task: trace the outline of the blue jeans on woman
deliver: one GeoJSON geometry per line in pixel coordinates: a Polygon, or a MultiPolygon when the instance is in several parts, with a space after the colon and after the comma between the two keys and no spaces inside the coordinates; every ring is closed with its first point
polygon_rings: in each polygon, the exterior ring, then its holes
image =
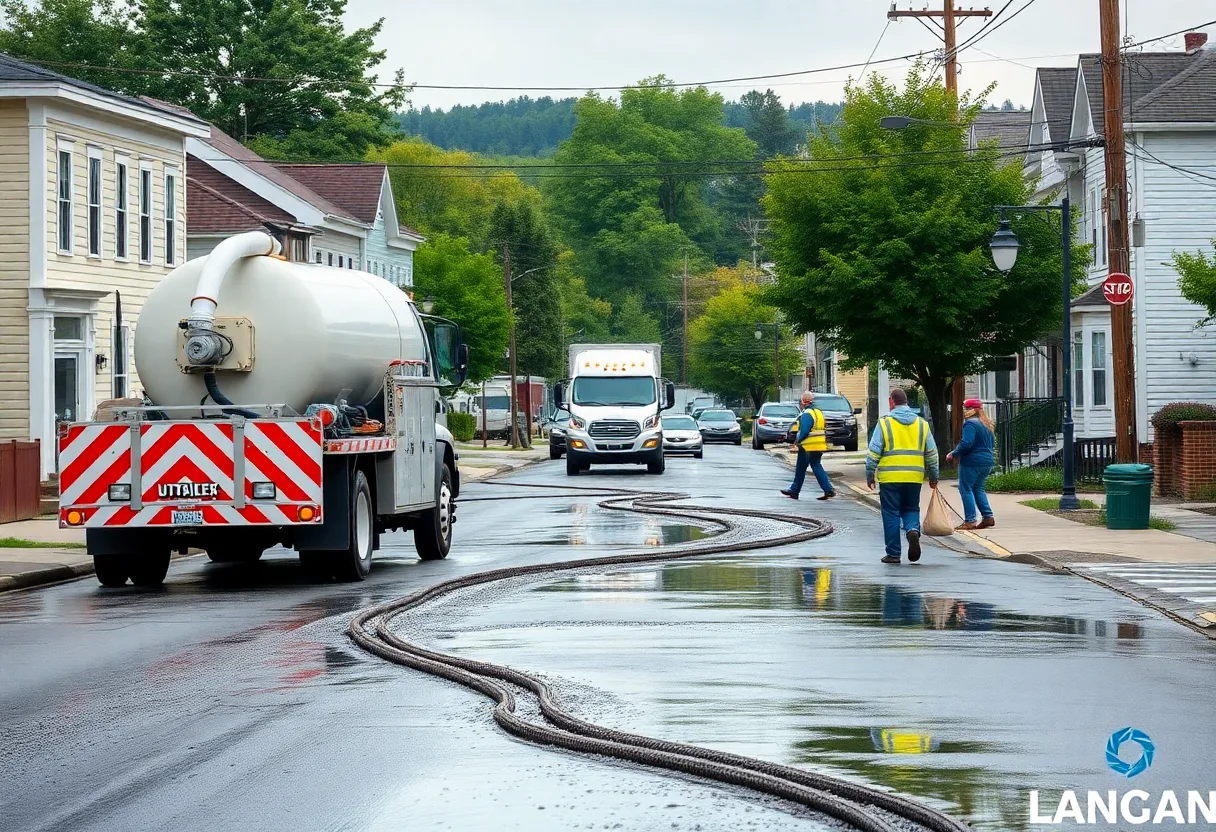
{"type": "Polygon", "coordinates": [[[964,510],[964,516],[967,523],[978,523],[977,506],[979,514],[984,518],[993,518],[993,513],[988,500],[985,487],[986,479],[993,466],[973,466],[961,465],[958,469],[958,486],[964,510]]]}

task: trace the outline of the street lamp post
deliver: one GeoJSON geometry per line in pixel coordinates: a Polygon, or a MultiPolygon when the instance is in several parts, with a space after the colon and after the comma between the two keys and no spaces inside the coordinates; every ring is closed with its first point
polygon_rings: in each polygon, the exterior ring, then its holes
{"type": "Polygon", "coordinates": [[[757,341],[763,340],[762,327],[772,327],[774,334],[774,373],[775,393],[774,400],[779,401],[781,397],[780,370],[780,323],[765,324],[757,323],[755,326],[754,336],[757,341]]]}
{"type": "Polygon", "coordinates": [[[999,229],[993,236],[990,246],[994,263],[1001,272],[1008,272],[1015,266],[1020,244],[1005,213],[1058,211],[1062,212],[1062,241],[1063,279],[1062,286],[1063,316],[1062,327],[1063,345],[1062,350],[1063,386],[1065,406],[1063,424],[1063,490],[1059,505],[1060,510],[1075,510],[1081,508],[1076,494],[1074,462],[1074,428],[1073,415],[1071,337],[1071,245],[1072,229],[1069,197],[1065,194],[1060,205],[994,206],[1001,217],[999,229]]]}

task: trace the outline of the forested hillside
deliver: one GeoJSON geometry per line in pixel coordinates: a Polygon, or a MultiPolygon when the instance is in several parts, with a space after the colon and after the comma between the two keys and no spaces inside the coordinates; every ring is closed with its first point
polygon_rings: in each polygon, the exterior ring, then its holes
{"type": "MultiPolygon", "coordinates": [[[[478,105],[457,105],[448,110],[429,108],[411,109],[398,117],[403,130],[442,148],[463,150],[496,156],[552,156],[560,143],[572,135],[575,122],[575,98],[554,99],[548,96],[537,98],[524,96],[503,102],[488,102],[478,105]]],[[[840,110],[841,104],[818,101],[788,106],[788,121],[800,145],[806,133],[814,131],[816,120],[831,124],[840,110]]],[[[746,127],[753,121],[744,102],[748,97],[763,95],[753,91],[738,101],[726,102],[724,106],[727,126],[746,127]]]]}

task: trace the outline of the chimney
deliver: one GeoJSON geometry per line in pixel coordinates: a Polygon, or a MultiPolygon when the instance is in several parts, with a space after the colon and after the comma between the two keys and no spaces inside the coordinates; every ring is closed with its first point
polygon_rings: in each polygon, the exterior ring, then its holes
{"type": "Polygon", "coordinates": [[[1184,38],[1185,46],[1185,50],[1188,54],[1196,52],[1203,48],[1208,43],[1208,34],[1200,32],[1191,32],[1185,34],[1184,38]]]}

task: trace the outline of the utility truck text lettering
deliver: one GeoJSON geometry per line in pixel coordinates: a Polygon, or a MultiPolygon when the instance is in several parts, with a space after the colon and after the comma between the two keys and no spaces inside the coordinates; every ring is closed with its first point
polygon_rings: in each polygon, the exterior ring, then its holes
{"type": "Polygon", "coordinates": [[[158,486],[158,497],[162,499],[218,499],[218,484],[211,482],[194,483],[184,482],[178,483],[163,483],[158,486]]]}

